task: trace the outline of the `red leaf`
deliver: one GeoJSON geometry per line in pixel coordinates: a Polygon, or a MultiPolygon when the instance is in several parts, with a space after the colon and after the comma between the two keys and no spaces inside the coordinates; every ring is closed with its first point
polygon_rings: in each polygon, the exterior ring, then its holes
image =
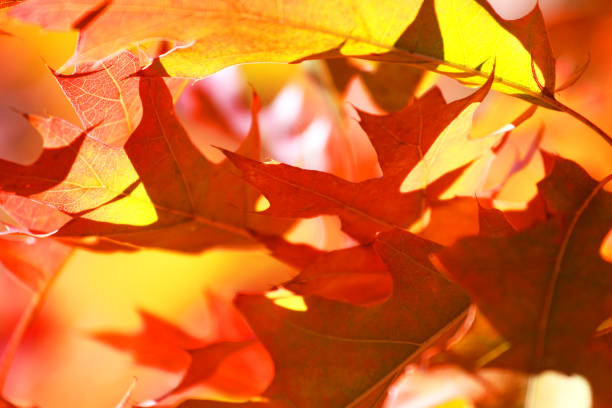
{"type": "MultiPolygon", "coordinates": [[[[141,121],[143,108],[139,96],[139,78],[136,74],[141,68],[145,61],[144,57],[135,55],[127,51],[118,54],[95,63],[85,63],[77,65],[75,73],[70,75],[54,74],[63,91],[70,101],[84,128],[89,128],[88,136],[111,146],[122,146],[141,121]]],[[[178,94],[188,81],[170,78],[165,80],[173,95],[178,94]]]]}
{"type": "Polygon", "coordinates": [[[282,285],[298,295],[316,295],[331,299],[354,304],[361,304],[365,305],[383,300],[388,297],[392,289],[392,283],[387,268],[371,245],[360,246],[328,252],[320,251],[306,245],[289,243],[281,238],[266,236],[257,237],[271,250],[273,255],[282,261],[301,269],[300,274],[288,282],[282,285]]]}
{"type": "Polygon", "coordinates": [[[462,314],[468,303],[465,296],[436,272],[428,260],[429,254],[440,249],[438,245],[398,230],[381,234],[374,245],[376,250],[387,265],[394,279],[394,292],[386,302],[376,306],[360,307],[312,296],[304,298],[309,310],[305,312],[294,312],[275,306],[272,301],[260,295],[240,295],[235,302],[274,360],[276,372],[273,382],[263,395],[279,406],[301,406],[338,407],[367,397],[368,390],[376,393],[376,383],[382,381],[426,342],[436,336],[462,314]]]}
{"type": "MultiPolygon", "coordinates": [[[[468,290],[482,311],[496,328],[512,345],[511,350],[500,357],[496,364],[533,372],[554,369],[570,373],[579,372],[600,385],[602,370],[593,374],[589,364],[594,361],[591,349],[598,326],[612,314],[612,265],[604,260],[599,253],[599,248],[612,223],[612,194],[601,189],[609,178],[600,183],[593,180],[577,165],[567,160],[557,159],[551,174],[537,185],[551,218],[507,237],[472,237],[463,239],[436,255],[437,261],[450,277],[468,290]]],[[[611,362],[608,347],[605,358],[597,363],[611,362]]]]}
{"type": "Polygon", "coordinates": [[[139,311],[143,326],[137,334],[123,334],[112,332],[95,333],[92,337],[114,348],[130,353],[136,363],[161,369],[167,371],[179,371],[188,365],[188,356],[185,350],[195,349],[204,346],[205,342],[192,336],[173,324],[145,311],[139,311]]]}
{"type": "MultiPolygon", "coordinates": [[[[142,121],[123,148],[105,145],[69,123],[59,119],[30,118],[44,136],[46,148],[38,161],[31,166],[22,166],[7,162],[0,162],[0,181],[3,190],[16,193],[75,216],[73,220],[60,229],[56,236],[76,238],[87,236],[100,236],[120,245],[154,247],[196,252],[215,245],[245,245],[253,243],[249,230],[259,230],[269,233],[280,233],[291,223],[287,220],[272,221],[253,212],[259,194],[239,178],[230,163],[216,165],[208,161],[192,144],[174,114],[171,95],[163,79],[140,79],[139,89],[143,105],[142,121]],[[128,225],[134,218],[134,211],[142,213],[149,211],[158,219],[147,219],[139,225],[128,225]]],[[[250,136],[244,142],[241,152],[253,156],[259,156],[258,128],[255,120],[250,136]]],[[[256,98],[253,104],[253,117],[258,113],[259,105],[256,98]]]]}
{"type": "MultiPolygon", "coordinates": [[[[361,126],[367,134],[377,153],[379,162],[385,176],[391,176],[400,174],[404,177],[423,159],[426,153],[440,135],[452,124],[451,132],[456,144],[459,139],[464,144],[471,143],[468,139],[473,109],[468,109],[472,104],[476,104],[482,101],[489,91],[493,79],[492,75],[485,85],[469,96],[447,104],[439,88],[434,88],[398,112],[382,116],[373,115],[363,112],[359,112],[361,126]]],[[[460,167],[474,159],[464,154],[461,159],[466,160],[455,167],[460,167]]],[[[431,173],[436,173],[436,169],[431,169],[431,173]]],[[[442,167],[444,163],[436,163],[442,167]]],[[[430,182],[438,177],[432,177],[430,182]]]]}
{"type": "MultiPolygon", "coordinates": [[[[327,173],[299,168],[283,164],[266,164],[254,161],[225,150],[225,154],[242,172],[245,179],[259,189],[270,202],[270,207],[263,214],[276,217],[307,218],[325,214],[338,215],[342,223],[342,229],[350,235],[362,242],[371,242],[378,232],[396,228],[405,229],[418,219],[427,202],[427,192],[421,190],[403,194],[399,193],[399,186],[403,177],[385,177],[352,183],[327,173]]],[[[431,184],[432,191],[444,190],[464,169],[460,169],[431,184]]]]}
{"type": "Polygon", "coordinates": [[[130,52],[123,52],[114,57],[109,58],[96,64],[91,63],[81,64],[77,67],[75,75],[55,75],[64,92],[72,104],[84,127],[93,129],[88,133],[90,137],[110,145],[121,146],[138,125],[142,116],[142,107],[138,98],[139,86],[139,78],[131,76],[141,68],[141,60],[130,52]]]}
{"type": "Polygon", "coordinates": [[[479,149],[450,164],[441,160],[426,163],[425,181],[419,176],[419,190],[402,194],[399,190],[405,178],[419,161],[424,158],[425,153],[438,137],[443,134],[440,150],[450,149],[466,140],[474,107],[467,109],[482,100],[488,91],[493,77],[485,85],[467,98],[446,105],[439,91],[434,90],[401,111],[390,115],[378,117],[362,113],[362,125],[370,137],[378,155],[384,174],[381,178],[352,183],[329,174],[310,170],[305,170],[283,164],[276,165],[259,163],[225,151],[226,156],[241,170],[246,180],[259,189],[270,202],[270,208],[264,212],[268,215],[282,217],[311,217],[324,214],[338,215],[342,222],[342,229],[361,242],[371,242],[377,233],[395,228],[406,229],[422,215],[430,198],[434,198],[447,188],[461,173],[469,162],[479,155],[479,149]]]}
{"type": "Polygon", "coordinates": [[[240,351],[253,344],[254,340],[248,341],[224,342],[214,343],[201,348],[189,351],[191,362],[180,383],[168,393],[161,397],[160,399],[168,398],[179,394],[194,386],[202,383],[211,378],[224,360],[229,356],[240,351]]]}

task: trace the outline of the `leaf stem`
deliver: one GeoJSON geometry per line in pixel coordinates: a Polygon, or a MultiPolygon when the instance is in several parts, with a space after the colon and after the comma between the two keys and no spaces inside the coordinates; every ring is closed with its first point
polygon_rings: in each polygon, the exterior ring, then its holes
{"type": "Polygon", "coordinates": [[[557,101],[557,105],[560,110],[570,115],[584,124],[603,137],[606,142],[612,147],[612,137],[602,129],[590,120],[584,116],[563,103],[557,101]]]}

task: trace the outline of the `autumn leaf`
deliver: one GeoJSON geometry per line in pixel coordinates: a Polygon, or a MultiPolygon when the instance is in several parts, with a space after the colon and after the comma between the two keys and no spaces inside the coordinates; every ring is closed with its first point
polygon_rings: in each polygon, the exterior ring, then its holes
{"type": "MultiPolygon", "coordinates": [[[[26,166],[0,160],[0,183],[3,192],[19,195],[67,214],[77,214],[88,211],[112,201],[119,194],[138,180],[138,176],[124,151],[87,136],[87,132],[62,119],[53,117],[47,118],[31,115],[25,116],[43,137],[44,150],[38,160],[31,165],[26,166]]],[[[152,210],[147,211],[147,199],[137,188],[133,199],[127,200],[135,210],[140,210],[139,215],[146,219],[152,210]]],[[[2,206],[10,212],[23,210],[11,207],[23,205],[21,201],[5,199],[2,206]]],[[[43,225],[50,225],[48,219],[43,225]]],[[[26,225],[30,230],[34,225],[26,225]]],[[[67,221],[66,217],[61,217],[63,221],[67,221]]],[[[137,224],[139,219],[133,219],[137,224]]],[[[36,231],[45,233],[51,231],[36,231]]]]}
{"type": "MultiPolygon", "coordinates": [[[[260,190],[270,202],[270,207],[261,213],[275,217],[308,218],[324,214],[338,215],[342,223],[342,230],[363,243],[371,242],[378,232],[396,228],[405,229],[420,217],[426,205],[427,194],[421,190],[404,194],[398,192],[398,178],[388,178],[372,179],[357,183],[353,183],[324,172],[303,169],[283,164],[266,164],[251,160],[228,151],[223,152],[242,172],[245,179],[260,190]]],[[[460,171],[450,174],[449,180],[444,178],[431,186],[435,190],[444,190],[457,176],[460,171]]]]}
{"type": "Polygon", "coordinates": [[[468,164],[484,153],[497,141],[498,137],[494,135],[473,140],[469,139],[473,113],[487,94],[493,81],[492,76],[486,84],[471,95],[450,103],[446,102],[439,88],[433,88],[400,111],[382,116],[359,112],[360,124],[368,136],[377,154],[379,162],[385,176],[404,176],[401,186],[401,191],[406,192],[423,189],[432,181],[437,179],[450,171],[468,164]]]}
{"type": "Polygon", "coordinates": [[[139,310],[139,315],[142,322],[142,328],[136,333],[98,332],[91,335],[95,339],[119,350],[130,353],[135,362],[139,364],[168,371],[175,371],[185,365],[184,358],[178,358],[177,354],[186,357],[188,352],[200,349],[218,341],[238,342],[251,339],[252,335],[242,318],[234,309],[228,301],[213,293],[207,293],[205,299],[209,309],[210,319],[208,326],[210,334],[205,338],[198,338],[188,333],[176,325],[144,310],[139,310]],[[151,342],[150,338],[155,338],[156,342],[151,342]]]}
{"type": "MultiPolygon", "coordinates": [[[[606,407],[610,400],[600,400],[606,393],[602,378],[604,369],[593,370],[592,365],[596,360],[598,368],[610,362],[609,349],[596,345],[602,341],[597,335],[597,329],[611,314],[609,295],[612,289],[612,265],[604,260],[599,253],[601,243],[612,224],[609,210],[612,206],[612,195],[602,189],[611,177],[598,183],[571,161],[547,156],[547,162],[555,162],[552,173],[537,185],[549,215],[548,220],[503,238],[472,237],[463,239],[436,255],[437,262],[450,278],[467,289],[478,306],[495,327],[511,343],[511,349],[498,358],[496,365],[532,372],[554,369],[569,373],[579,372],[600,387],[595,388],[595,400],[606,407]]],[[[604,368],[609,371],[612,366],[604,368]]]]}
{"type": "Polygon", "coordinates": [[[582,113],[607,126],[610,25],[604,17],[611,6],[604,0],[580,4],[547,4],[545,25],[539,4],[508,21],[503,7],[488,0],[348,0],[167,2],[159,0],[0,0],[0,54],[6,62],[0,81],[0,225],[0,333],[0,407],[36,406],[40,408],[153,406],[189,408],[404,407],[505,407],[541,404],[532,392],[555,371],[572,375],[553,394],[577,406],[570,383],[589,381],[593,408],[612,407],[612,230],[608,147],[557,115],[568,112],[612,144],[610,137],[582,113]],[[142,324],[128,332],[99,325],[104,315],[116,327],[135,314],[142,324]],[[206,291],[203,303],[193,298],[201,284],[224,293],[220,298],[206,291]],[[258,96],[250,99],[249,81],[272,103],[261,110],[258,96]],[[239,294],[245,279],[258,285],[257,292],[239,294]],[[58,116],[15,115],[11,107],[26,112],[48,112],[58,116]],[[256,62],[301,63],[293,66],[265,65],[236,66],[256,62]],[[201,80],[178,100],[188,79],[201,80]],[[41,148],[22,117],[43,137],[41,148]],[[264,266],[278,267],[279,278],[262,272],[264,266]],[[65,65],[50,74],[43,63],[65,65]],[[556,40],[554,58],[546,29],[556,40]],[[76,113],[77,122],[60,119],[76,113]]]}
{"type": "Polygon", "coordinates": [[[397,228],[406,229],[423,214],[428,201],[436,197],[448,187],[473,159],[488,148],[497,139],[466,141],[473,111],[487,93],[490,82],[467,98],[447,104],[438,90],[434,90],[399,112],[379,117],[361,113],[363,127],[376,150],[383,172],[383,177],[356,183],[349,182],[330,174],[297,168],[283,164],[266,164],[247,159],[231,152],[225,151],[226,156],[241,170],[245,179],[259,189],[270,202],[270,207],[263,214],[280,217],[311,217],[323,214],[338,215],[342,222],[342,229],[361,242],[367,243],[373,240],[377,232],[397,228]],[[455,152],[461,149],[463,154],[447,161],[455,152]],[[399,191],[407,182],[409,187],[406,194],[399,191]],[[432,116],[423,116],[424,112],[431,112],[432,116]]]}
{"type": "Polygon", "coordinates": [[[409,233],[396,230],[380,234],[373,246],[388,268],[393,278],[393,293],[385,303],[368,307],[355,306],[314,296],[304,297],[308,310],[304,312],[291,311],[274,305],[273,301],[261,295],[241,295],[234,301],[260,340],[268,350],[275,362],[275,376],[273,382],[263,395],[271,400],[272,406],[313,406],[328,407],[351,406],[367,396],[369,389],[377,390],[376,383],[383,381],[409,357],[461,316],[469,302],[463,293],[437,273],[429,262],[428,255],[440,249],[437,244],[421,239],[409,233]]]}
{"type": "Polygon", "coordinates": [[[335,86],[340,93],[344,93],[353,79],[359,78],[365,86],[378,106],[388,112],[396,111],[406,106],[414,96],[416,90],[424,74],[424,70],[402,64],[380,63],[373,67],[367,66],[362,69],[354,64],[350,59],[343,58],[326,59],[326,64],[335,86]]]}
{"type": "Polygon", "coordinates": [[[194,337],[175,325],[160,318],[148,312],[140,310],[139,315],[142,322],[142,327],[138,333],[133,334],[109,332],[102,332],[91,334],[93,338],[118,350],[130,353],[134,361],[138,364],[173,372],[180,371],[188,365],[189,357],[186,351],[196,349],[204,346],[207,342],[194,337]],[[151,343],[152,338],[157,340],[151,343]]]}
{"type": "MultiPolygon", "coordinates": [[[[118,193],[128,188],[138,178],[125,153],[120,147],[140,120],[142,110],[138,93],[139,78],[129,78],[140,68],[139,59],[128,51],[103,61],[101,71],[91,71],[91,64],[80,65],[74,75],[56,75],[56,79],[72,103],[86,131],[62,119],[54,117],[45,118],[37,115],[24,115],[43,137],[44,151],[37,161],[29,166],[22,166],[4,161],[0,162],[1,182],[3,192],[12,192],[33,199],[30,203],[3,194],[1,199],[5,210],[20,217],[22,222],[28,219],[26,227],[33,231],[52,232],[70,219],[54,213],[53,208],[69,214],[85,212],[113,200],[118,193]],[[33,212],[45,219],[34,222],[33,212]],[[46,209],[36,203],[53,207],[46,209]],[[51,173],[49,167],[55,169],[51,173]]],[[[152,217],[151,208],[144,194],[136,188],[132,195],[137,200],[131,200],[127,209],[146,219],[152,217]]],[[[130,215],[132,222],[138,223],[137,217],[130,215]]]]}
{"type": "Polygon", "coordinates": [[[317,250],[307,245],[290,243],[279,237],[258,235],[257,239],[266,245],[273,255],[278,259],[301,270],[299,274],[290,281],[283,284],[284,287],[299,295],[316,295],[326,298],[354,304],[361,304],[365,305],[384,300],[391,294],[392,284],[387,268],[371,245],[358,246],[329,252],[317,250]]]}
{"type": "MultiPolygon", "coordinates": [[[[252,353],[257,347],[251,331],[229,301],[209,292],[206,297],[210,315],[208,327],[209,334],[204,338],[196,337],[174,324],[146,311],[138,311],[142,322],[142,328],[137,333],[100,332],[92,333],[92,338],[118,350],[128,353],[137,364],[171,372],[181,372],[182,377],[179,383],[170,390],[157,398],[158,401],[165,400],[183,393],[193,386],[203,384],[211,379],[220,365],[228,356],[244,351],[252,353]]],[[[231,382],[226,385],[215,383],[216,388],[237,392],[231,382]]]]}
{"type": "MultiPolygon", "coordinates": [[[[162,400],[179,395],[194,386],[201,385],[206,382],[212,382],[212,378],[221,365],[228,357],[257,346],[254,339],[244,341],[227,341],[212,343],[201,348],[189,351],[191,361],[188,369],[183,376],[179,384],[168,393],[157,399],[162,400]]],[[[249,393],[249,386],[242,385],[238,391],[229,381],[221,384],[217,388],[223,391],[238,393],[249,393]]],[[[247,378],[249,373],[240,373],[247,378]]],[[[261,390],[256,389],[250,392],[256,392],[261,390]]]]}
{"type": "Polygon", "coordinates": [[[202,4],[189,2],[170,8],[161,3],[124,0],[109,2],[62,0],[34,0],[13,9],[12,15],[48,28],[68,29],[76,26],[81,29],[75,62],[96,61],[143,41],[162,38],[176,41],[180,45],[161,59],[165,71],[172,76],[203,77],[230,65],[248,62],[290,62],[311,58],[343,56],[357,56],[391,62],[408,63],[445,73],[471,84],[484,83],[496,63],[496,87],[546,106],[554,107],[554,63],[539,7],[519,20],[507,21],[498,16],[485,0],[409,0],[399,8],[395,1],[376,2],[338,1],[331,4],[315,0],[297,3],[285,1],[273,4],[265,1],[256,1],[243,4],[220,2],[202,4]],[[461,9],[463,18],[456,19],[454,12],[461,9]]]}
{"type": "Polygon", "coordinates": [[[70,220],[70,216],[55,208],[33,200],[28,198],[5,192],[0,190],[0,210],[4,213],[6,217],[3,221],[4,230],[0,235],[18,233],[25,235],[30,235],[36,237],[45,236],[53,233],[70,220]],[[43,233],[38,235],[36,231],[43,233]]]}
{"type": "MultiPolygon", "coordinates": [[[[90,128],[88,136],[111,146],[121,146],[128,138],[138,125],[142,117],[142,106],[139,96],[139,79],[135,74],[140,71],[144,59],[130,52],[126,51],[103,60],[98,63],[84,63],[77,66],[74,74],[68,75],[54,74],[59,84],[73,106],[84,128],[90,128]]],[[[173,79],[165,79],[173,95],[178,95],[186,84],[185,80],[173,79]]]]}
{"type": "MultiPolygon", "coordinates": [[[[245,183],[241,181],[227,161],[217,165],[210,162],[194,147],[172,111],[172,98],[162,79],[142,79],[140,87],[140,96],[143,102],[143,120],[125,145],[125,150],[157,212],[157,221],[145,226],[136,226],[97,222],[85,219],[75,219],[61,229],[56,236],[99,236],[117,243],[147,247],[152,246],[187,251],[200,251],[207,247],[217,245],[247,245],[253,243],[249,230],[261,230],[269,232],[280,232],[291,223],[287,220],[270,221],[253,212],[259,194],[245,183]],[[150,161],[151,154],[158,159],[154,162],[150,161]]],[[[241,148],[245,154],[258,155],[258,131],[255,123],[251,133],[241,148]]],[[[259,104],[255,98],[253,109],[253,116],[259,110],[259,104]]]]}
{"type": "MultiPolygon", "coordinates": [[[[254,213],[255,202],[259,196],[255,190],[241,181],[229,163],[212,164],[194,146],[174,115],[171,95],[163,79],[140,79],[139,91],[143,106],[142,120],[124,147],[109,146],[62,119],[27,116],[43,136],[47,148],[33,165],[25,166],[0,161],[0,180],[3,190],[27,197],[71,215],[75,218],[60,229],[55,236],[75,238],[87,236],[102,237],[123,247],[152,246],[187,251],[199,251],[212,245],[230,244],[247,245],[254,242],[248,231],[261,229],[269,233],[282,231],[290,222],[285,220],[271,222],[254,213]],[[151,154],[157,158],[155,162],[150,161],[151,154]]],[[[244,143],[242,153],[258,156],[258,132],[255,124],[252,133],[244,143]]],[[[259,104],[255,98],[253,106],[253,116],[259,110],[259,104]]]]}
{"type": "Polygon", "coordinates": [[[84,128],[91,128],[89,136],[101,142],[111,145],[120,145],[129,137],[140,121],[142,114],[142,107],[138,97],[139,87],[139,79],[131,75],[140,69],[141,64],[139,58],[130,52],[123,52],[115,57],[106,59],[97,64],[82,64],[77,67],[75,74],[69,75],[54,75],[73,106],[84,128]]]}

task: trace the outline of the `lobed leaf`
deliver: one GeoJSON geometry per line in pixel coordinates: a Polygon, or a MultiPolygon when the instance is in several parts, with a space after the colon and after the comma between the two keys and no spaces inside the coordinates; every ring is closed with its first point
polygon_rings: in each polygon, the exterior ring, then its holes
{"type": "MultiPolygon", "coordinates": [[[[439,335],[461,317],[468,304],[468,298],[456,287],[438,274],[429,261],[429,254],[439,250],[440,246],[406,232],[395,230],[379,235],[373,247],[387,266],[393,278],[393,293],[386,302],[370,307],[356,306],[315,296],[304,297],[308,310],[304,312],[290,311],[277,306],[263,295],[239,295],[235,303],[274,360],[276,373],[273,381],[263,395],[271,401],[262,406],[277,407],[310,406],[327,407],[353,406],[363,399],[378,397],[378,382],[387,382],[390,375],[418,350],[422,344],[439,335]]],[[[181,406],[199,406],[194,402],[187,402],[181,406]]]]}
{"type": "Polygon", "coordinates": [[[337,0],[331,2],[318,0],[269,2],[264,0],[248,1],[185,2],[171,6],[159,1],[121,0],[100,3],[93,0],[32,0],[13,9],[12,15],[48,28],[68,29],[76,26],[81,30],[74,62],[97,61],[145,40],[164,39],[176,41],[178,45],[172,52],[162,55],[161,60],[165,72],[172,76],[203,77],[230,65],[249,62],[293,62],[310,58],[352,56],[410,64],[451,75],[468,84],[483,84],[496,65],[496,88],[554,109],[554,62],[541,13],[537,6],[527,15],[519,20],[507,21],[498,16],[486,0],[405,0],[399,5],[396,0],[374,1],[337,0]],[[461,10],[461,18],[457,18],[456,10],[461,10]]]}
{"type": "MultiPolygon", "coordinates": [[[[612,226],[612,195],[602,189],[610,177],[599,183],[592,179],[575,164],[567,160],[556,158],[554,168],[548,177],[537,185],[550,219],[505,237],[473,237],[465,238],[436,255],[437,261],[450,278],[468,290],[478,306],[495,327],[511,343],[511,349],[500,356],[494,364],[530,372],[538,372],[549,369],[585,375],[595,386],[595,399],[603,406],[610,403],[602,375],[611,371],[609,351],[602,343],[606,341],[597,334],[598,327],[611,316],[610,297],[612,290],[612,264],[604,260],[599,253],[600,244],[612,226]]],[[[553,161],[549,155],[547,161],[553,161]]]]}

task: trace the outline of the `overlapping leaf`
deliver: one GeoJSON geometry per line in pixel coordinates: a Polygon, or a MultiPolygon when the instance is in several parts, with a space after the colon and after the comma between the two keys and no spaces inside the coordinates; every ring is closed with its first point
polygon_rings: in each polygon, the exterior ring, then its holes
{"type": "Polygon", "coordinates": [[[355,77],[361,79],[377,105],[381,108],[389,112],[398,110],[404,107],[414,96],[415,91],[419,83],[423,77],[424,71],[420,69],[402,64],[382,63],[378,64],[373,72],[360,69],[352,64],[350,59],[344,58],[336,58],[326,60],[327,66],[335,86],[339,92],[344,92],[355,77]]]}
{"type": "MultiPolygon", "coordinates": [[[[126,51],[121,53],[103,60],[98,63],[84,63],[77,66],[74,74],[68,75],[55,74],[56,79],[73,106],[84,128],[90,128],[88,135],[93,138],[112,146],[121,146],[135,129],[138,125],[142,116],[142,106],[139,96],[139,79],[137,75],[145,58],[126,51]]],[[[186,84],[186,80],[167,78],[166,83],[175,99],[186,84]]]]}
{"type": "Polygon", "coordinates": [[[75,75],[56,75],[56,79],[71,102],[84,127],[91,128],[88,136],[110,145],[120,145],[129,137],[140,121],[142,114],[142,107],[138,96],[139,78],[131,76],[140,69],[141,63],[137,56],[129,52],[124,52],[114,57],[106,59],[97,64],[82,64],[78,66],[75,75]]]}
{"type": "Polygon", "coordinates": [[[371,245],[358,246],[329,252],[317,250],[307,245],[290,243],[279,237],[261,235],[257,237],[271,252],[273,256],[282,261],[301,270],[298,276],[282,285],[298,295],[316,295],[330,299],[356,304],[368,304],[381,301],[388,297],[392,289],[392,283],[386,267],[371,245]]]}
{"type": "MultiPolygon", "coordinates": [[[[531,372],[554,369],[570,373],[578,372],[589,378],[595,388],[595,402],[607,407],[611,402],[606,382],[612,369],[609,348],[606,343],[608,337],[597,333],[598,327],[611,316],[610,297],[612,290],[612,264],[603,260],[599,252],[602,241],[612,226],[612,195],[602,189],[610,177],[599,183],[592,179],[573,162],[557,158],[551,174],[538,185],[550,218],[508,237],[500,238],[471,237],[463,239],[435,256],[450,277],[468,290],[482,311],[496,328],[511,343],[511,349],[499,358],[495,364],[531,372]]],[[[547,162],[554,160],[548,155],[547,162]]]]}
{"type": "Polygon", "coordinates": [[[49,28],[67,29],[74,27],[81,29],[75,61],[96,61],[145,40],[166,39],[179,42],[174,52],[162,56],[163,69],[173,76],[202,77],[230,65],[248,62],[289,62],[310,58],[345,56],[360,56],[391,62],[411,63],[423,68],[438,70],[468,83],[484,83],[496,63],[496,87],[547,106],[554,107],[554,63],[541,14],[538,8],[519,20],[504,21],[485,0],[406,0],[399,5],[395,0],[371,1],[338,0],[331,2],[318,0],[269,2],[264,0],[244,2],[225,1],[215,2],[186,2],[170,7],[161,1],[125,0],[101,2],[90,0],[33,0],[13,9],[13,15],[49,28]],[[456,10],[461,10],[462,18],[457,19],[456,10]]]}
{"type": "Polygon", "coordinates": [[[211,294],[208,299],[212,314],[211,335],[208,339],[196,338],[173,324],[145,311],[139,311],[143,326],[139,332],[134,334],[109,332],[94,333],[94,338],[118,350],[130,353],[135,362],[141,365],[157,368],[166,371],[174,372],[183,371],[181,382],[164,396],[177,395],[191,387],[202,383],[210,379],[214,374],[219,365],[229,356],[254,345],[251,332],[234,309],[215,295],[211,294]]]}
{"type": "MultiPolygon", "coordinates": [[[[143,107],[142,120],[123,147],[110,146],[62,119],[29,116],[30,120],[42,134],[45,141],[45,149],[37,162],[29,167],[0,161],[0,179],[2,190],[24,196],[73,216],[72,220],[61,228],[57,236],[74,238],[88,236],[103,237],[120,245],[157,247],[188,251],[198,251],[214,245],[233,244],[243,245],[252,242],[248,229],[272,233],[280,232],[288,225],[287,221],[268,221],[253,213],[258,193],[241,180],[228,162],[216,165],[208,161],[191,142],[173,112],[171,94],[162,79],[139,79],[139,96],[143,107]]],[[[252,132],[242,148],[244,154],[258,156],[259,143],[256,120],[252,132]]],[[[253,112],[255,118],[259,104],[255,98],[253,112]]],[[[88,75],[80,75],[78,80],[86,80],[88,75]]]]}
{"type": "MultiPolygon", "coordinates": [[[[0,161],[0,185],[3,192],[23,196],[69,214],[75,214],[92,209],[112,200],[122,191],[130,186],[138,177],[127,156],[120,148],[115,148],[88,136],[87,132],[62,119],[53,117],[47,118],[27,114],[27,118],[43,137],[44,150],[38,160],[29,166],[19,165],[4,160],[0,161]]],[[[11,211],[10,204],[6,199],[3,205],[11,211]]]]}
{"type": "Polygon", "coordinates": [[[294,312],[279,307],[262,295],[240,295],[235,303],[275,361],[275,376],[273,382],[263,395],[275,406],[309,406],[332,407],[347,406],[360,400],[380,396],[371,394],[379,381],[388,381],[387,377],[424,343],[436,336],[460,317],[468,304],[468,299],[463,293],[434,270],[428,259],[429,255],[439,250],[440,246],[406,232],[396,230],[380,234],[373,247],[387,266],[393,278],[393,293],[387,301],[378,305],[367,307],[356,306],[315,296],[304,297],[309,310],[302,312],[294,312]]]}
{"type": "Polygon", "coordinates": [[[57,230],[70,220],[70,216],[53,207],[32,200],[28,198],[5,192],[0,187],[0,208],[6,219],[3,220],[3,233],[7,234],[14,233],[21,233],[27,235],[35,234],[34,231],[43,232],[43,235],[51,234],[57,230]]]}
{"type": "Polygon", "coordinates": [[[377,232],[397,228],[405,229],[421,216],[429,200],[438,196],[461,172],[464,166],[489,147],[496,139],[467,141],[473,111],[489,90],[490,80],[485,86],[466,98],[447,104],[437,88],[401,111],[390,115],[378,117],[362,113],[362,124],[375,148],[384,174],[381,178],[352,183],[326,173],[301,169],[283,164],[266,164],[247,159],[231,152],[226,152],[227,157],[242,171],[245,178],[265,195],[272,205],[263,214],[284,217],[311,217],[323,214],[339,215],[343,230],[363,243],[373,241],[377,232]],[[407,193],[400,193],[400,187],[407,182],[410,187],[407,193]],[[465,154],[447,161],[457,150],[465,154]]]}

